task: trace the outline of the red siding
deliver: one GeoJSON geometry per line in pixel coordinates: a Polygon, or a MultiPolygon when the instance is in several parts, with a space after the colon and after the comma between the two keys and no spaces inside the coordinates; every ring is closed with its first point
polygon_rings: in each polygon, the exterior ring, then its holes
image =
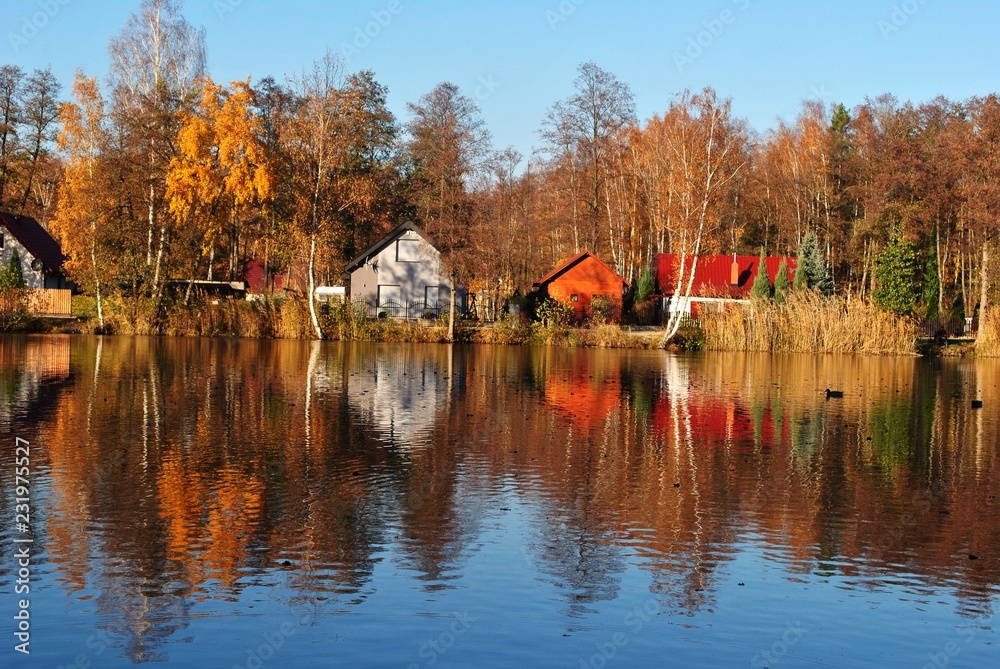
{"type": "Polygon", "coordinates": [[[623,289],[628,283],[604,263],[587,251],[568,261],[546,276],[536,284],[542,287],[550,297],[574,307],[577,317],[582,319],[590,308],[593,298],[598,295],[606,296],[611,301],[620,305],[623,293],[623,289]],[[577,295],[577,302],[572,302],[572,295],[577,295]]]}

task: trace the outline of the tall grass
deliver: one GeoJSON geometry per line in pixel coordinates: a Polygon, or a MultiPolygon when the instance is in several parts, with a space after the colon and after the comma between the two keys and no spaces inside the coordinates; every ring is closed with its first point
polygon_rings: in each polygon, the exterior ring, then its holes
{"type": "Polygon", "coordinates": [[[980,324],[975,350],[977,356],[986,357],[1000,357],[1000,308],[995,307],[986,311],[986,315],[980,324]]]}
{"type": "Polygon", "coordinates": [[[705,333],[705,347],[712,350],[884,354],[915,354],[917,350],[918,327],[913,319],[895,316],[857,298],[847,297],[823,297],[812,291],[797,291],[790,294],[785,302],[779,304],[769,301],[757,302],[749,306],[728,305],[722,313],[706,315],[701,320],[705,333]]]}

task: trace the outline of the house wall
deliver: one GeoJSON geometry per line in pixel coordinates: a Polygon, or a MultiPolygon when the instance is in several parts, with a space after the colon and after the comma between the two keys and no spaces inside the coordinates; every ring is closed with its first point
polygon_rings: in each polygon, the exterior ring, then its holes
{"type": "Polygon", "coordinates": [[[573,306],[578,318],[582,318],[590,307],[594,296],[601,295],[608,297],[610,301],[621,304],[623,292],[623,284],[621,279],[607,266],[591,257],[587,257],[549,283],[547,287],[548,295],[554,299],[573,306]],[[574,294],[578,296],[577,302],[573,302],[572,298],[574,294]]]}
{"type": "Polygon", "coordinates": [[[47,281],[44,270],[32,270],[31,264],[34,258],[7,228],[0,227],[0,232],[3,236],[3,246],[0,260],[5,268],[8,266],[14,250],[16,249],[20,258],[22,271],[28,288],[60,288],[65,286],[55,285],[60,282],[56,280],[47,281]]]}
{"type": "Polygon", "coordinates": [[[376,256],[351,273],[350,285],[351,299],[367,301],[374,304],[379,300],[379,286],[398,286],[401,303],[424,303],[427,287],[437,286],[437,301],[442,305],[449,302],[451,293],[449,279],[442,271],[439,252],[416,232],[407,229],[400,237],[394,240],[376,256]],[[398,244],[400,240],[416,243],[417,252],[413,261],[398,259],[398,244]]]}

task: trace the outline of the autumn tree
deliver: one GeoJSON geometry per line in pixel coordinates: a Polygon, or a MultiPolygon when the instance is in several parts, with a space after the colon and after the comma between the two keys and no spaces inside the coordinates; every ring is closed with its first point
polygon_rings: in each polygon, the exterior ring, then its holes
{"type": "MultiPolygon", "coordinates": [[[[665,218],[671,249],[678,254],[679,264],[673,293],[678,300],[686,300],[691,294],[699,255],[718,249],[721,240],[719,234],[728,220],[726,214],[733,201],[728,191],[747,162],[748,133],[744,122],[732,117],[730,100],[719,101],[712,88],[706,88],[702,93],[693,95],[686,91],[675,98],[662,119],[654,118],[651,124],[663,125],[662,140],[672,166],[667,176],[671,214],[665,218]]],[[[676,333],[683,315],[681,310],[675,309],[670,312],[661,345],[666,346],[676,333]]]]}
{"type": "Polygon", "coordinates": [[[168,165],[166,196],[170,212],[175,218],[178,230],[187,230],[197,253],[190,273],[193,279],[202,258],[208,258],[207,279],[212,280],[215,250],[224,234],[229,245],[229,276],[231,280],[238,264],[241,233],[246,219],[254,217],[270,202],[274,192],[274,177],[262,140],[261,119],[253,112],[253,92],[248,82],[233,82],[228,90],[206,78],[198,110],[186,117],[178,137],[178,153],[168,165]]]}
{"type": "Polygon", "coordinates": [[[466,265],[473,215],[473,201],[470,195],[472,179],[488,167],[491,155],[490,137],[474,101],[461,93],[457,86],[444,81],[417,101],[408,105],[411,117],[407,127],[409,138],[406,145],[406,156],[410,173],[411,200],[421,221],[435,241],[442,254],[442,261],[449,275],[451,292],[448,339],[453,341],[457,281],[469,269],[466,265]]]}
{"type": "Polygon", "coordinates": [[[628,86],[589,60],[578,68],[578,76],[574,82],[575,94],[554,104],[547,113],[541,133],[547,152],[567,173],[573,210],[572,219],[575,252],[582,250],[580,228],[584,218],[588,224],[583,236],[583,244],[591,249],[598,249],[604,221],[609,218],[609,180],[612,176],[615,154],[623,147],[628,128],[636,121],[633,95],[628,86]]]}
{"type": "Polygon", "coordinates": [[[105,327],[103,301],[109,262],[105,249],[109,213],[114,204],[106,180],[107,122],[103,98],[96,79],[86,76],[78,69],[73,84],[73,101],[60,105],[59,118],[62,129],[58,138],[59,146],[65,158],[65,169],[62,186],[63,191],[52,227],[54,233],[60,240],[67,258],[65,266],[67,272],[79,286],[94,294],[99,325],[102,331],[105,327]]]}
{"type": "Polygon", "coordinates": [[[123,192],[131,216],[145,215],[146,222],[144,239],[129,240],[130,245],[144,244],[146,270],[152,274],[149,283],[151,294],[160,295],[170,241],[172,219],[161,211],[166,188],[166,168],[176,152],[175,144],[184,114],[193,111],[200,91],[199,81],[205,72],[205,36],[203,30],[196,29],[183,17],[181,0],[143,0],[137,12],[131,14],[124,28],[109,44],[111,66],[109,77],[112,105],[110,114],[121,138],[118,143],[123,153],[120,159],[132,163],[122,174],[127,180],[127,191],[123,192]]]}
{"type": "Polygon", "coordinates": [[[21,68],[13,65],[3,65],[0,69],[0,209],[9,209],[7,194],[8,186],[13,179],[18,147],[18,128],[19,124],[21,89],[23,85],[24,73],[21,68]]]}

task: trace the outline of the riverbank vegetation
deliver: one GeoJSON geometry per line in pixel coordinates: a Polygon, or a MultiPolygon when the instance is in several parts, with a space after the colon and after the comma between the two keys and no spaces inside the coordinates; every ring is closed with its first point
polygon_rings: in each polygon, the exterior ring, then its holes
{"type": "Polygon", "coordinates": [[[714,350],[744,351],[884,354],[916,354],[919,333],[915,319],[895,315],[856,297],[825,297],[813,291],[794,291],[781,301],[754,301],[749,305],[731,305],[720,313],[706,315],[702,319],[706,348],[714,350]]]}
{"type": "MultiPolygon", "coordinates": [[[[795,319],[817,324],[835,311],[879,321],[871,307],[903,317],[977,319],[984,323],[984,352],[991,351],[989,306],[996,302],[1000,161],[1000,97],[988,92],[963,100],[900,101],[887,93],[853,107],[807,100],[796,118],[756,132],[712,88],[662,99],[662,113],[640,120],[629,85],[591,61],[580,65],[570,96],[552,103],[539,125],[540,147],[530,162],[513,148],[495,148],[474,98],[445,81],[408,105],[408,119],[397,119],[387,106],[388,91],[371,71],[351,72],[336,53],[327,53],[297,74],[217,84],[207,71],[204,33],[185,20],[180,0],[145,0],[110,42],[110,72],[77,74],[68,96],[48,69],[27,73],[15,65],[0,66],[0,209],[36,217],[63,244],[66,274],[92,299],[98,329],[117,332],[244,332],[251,336],[367,336],[388,324],[323,324],[311,301],[272,303],[271,287],[263,304],[214,308],[170,294],[170,280],[240,280],[250,260],[264,268],[264,284],[279,275],[297,295],[338,282],[347,261],[404,219],[413,219],[438,243],[447,274],[476,293],[476,317],[500,312],[513,294],[522,294],[559,259],[590,249],[632,283],[655,264],[656,253],[793,255],[808,243],[829,271],[819,292],[839,296],[839,303],[804,299],[783,308],[776,306],[735,332],[707,324],[706,340],[711,346],[794,348],[804,346],[881,348],[851,333],[795,334],[795,319]],[[306,308],[308,327],[301,333],[301,306],[306,308]],[[788,331],[762,332],[762,323],[788,331]]],[[[489,336],[525,338],[501,325],[489,336]]]]}

